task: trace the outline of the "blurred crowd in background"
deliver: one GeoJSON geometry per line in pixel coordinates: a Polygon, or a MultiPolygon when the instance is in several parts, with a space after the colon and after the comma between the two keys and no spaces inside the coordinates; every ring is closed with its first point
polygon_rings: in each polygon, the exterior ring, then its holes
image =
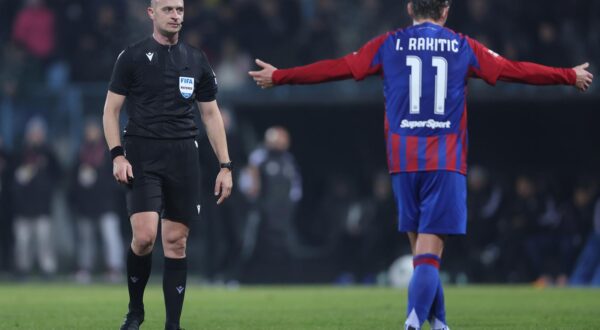
{"type": "MultiPolygon", "coordinates": [[[[302,64],[319,59],[341,56],[353,51],[378,34],[410,24],[403,0],[357,0],[343,1],[321,0],[187,0],[185,6],[184,40],[205,51],[219,76],[221,88],[235,88],[249,83],[245,73],[253,64],[252,59],[259,57],[283,67],[302,64]]],[[[0,44],[2,48],[2,93],[10,95],[28,94],[30,85],[44,80],[51,85],[59,85],[65,81],[84,82],[107,81],[116,57],[125,46],[148,35],[151,27],[146,11],[149,1],[141,0],[26,0],[22,1],[2,1],[0,5],[0,44]]],[[[448,26],[477,39],[492,49],[510,59],[535,60],[543,64],[558,66],[573,66],[583,61],[600,57],[600,2],[589,0],[564,1],[467,0],[453,2],[448,26]]]]}
{"type": "MultiPolygon", "coordinates": [[[[0,269],[23,279],[35,273],[47,278],[71,273],[80,282],[90,282],[95,274],[104,274],[109,281],[119,280],[123,270],[123,252],[130,236],[124,205],[124,189],[112,180],[112,166],[103,139],[99,119],[106,88],[115,59],[125,46],[150,34],[151,24],[146,14],[147,0],[29,0],[0,2],[0,269]]],[[[360,181],[345,170],[330,169],[318,199],[311,195],[306,203],[305,176],[290,148],[293,137],[282,125],[261,129],[238,117],[232,108],[224,112],[232,158],[236,163],[236,191],[223,208],[215,208],[211,191],[215,173],[206,169],[202,185],[205,192],[202,222],[193,226],[189,262],[207,281],[228,283],[249,282],[321,282],[377,284],[386,282],[386,272],[395,259],[410,252],[406,238],[396,231],[396,210],[384,161],[370,168],[360,181]]],[[[474,165],[469,174],[469,237],[451,239],[444,268],[451,282],[533,282],[537,285],[600,285],[600,204],[597,175],[591,173],[565,183],[556,178],[525,171],[501,172],[474,165]]],[[[187,0],[183,39],[205,51],[218,75],[220,91],[239,91],[255,87],[246,75],[257,56],[281,67],[346,55],[380,33],[410,24],[403,0],[187,0]]],[[[510,59],[528,60],[556,66],[571,66],[600,57],[600,2],[589,0],[568,1],[454,0],[448,27],[472,36],[510,59]]],[[[199,155],[205,168],[218,170],[205,137],[199,155]]],[[[517,96],[523,89],[506,86],[500,90],[508,96],[517,96]]],[[[598,86],[592,86],[591,94],[598,94],[598,86]]]]}

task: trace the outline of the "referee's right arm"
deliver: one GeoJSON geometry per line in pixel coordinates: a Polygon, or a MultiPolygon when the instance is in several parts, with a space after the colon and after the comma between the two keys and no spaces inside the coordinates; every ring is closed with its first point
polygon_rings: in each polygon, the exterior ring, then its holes
{"type": "Polygon", "coordinates": [[[132,169],[130,164],[124,156],[121,145],[119,119],[120,112],[125,100],[131,81],[131,66],[127,50],[124,50],[118,57],[116,61],[108,91],[104,108],[103,120],[104,132],[108,146],[113,158],[113,174],[116,180],[121,183],[128,183],[129,179],[133,177],[132,169]],[[112,151],[120,151],[114,153],[112,151]]]}
{"type": "MultiPolygon", "coordinates": [[[[105,104],[103,118],[104,133],[109,149],[112,150],[116,147],[120,147],[121,145],[119,122],[119,114],[125,100],[125,96],[108,91],[105,104]]],[[[124,156],[120,155],[113,159],[113,174],[116,180],[121,183],[127,183],[129,178],[133,178],[132,168],[130,164],[124,156]]]]}

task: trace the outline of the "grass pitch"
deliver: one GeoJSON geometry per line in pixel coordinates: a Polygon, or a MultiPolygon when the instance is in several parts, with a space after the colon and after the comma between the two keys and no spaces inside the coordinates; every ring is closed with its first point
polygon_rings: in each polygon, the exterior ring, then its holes
{"type": "MultiPolygon", "coordinates": [[[[244,287],[234,290],[190,285],[187,289],[182,325],[187,329],[261,329],[400,329],[404,320],[406,291],[384,288],[354,288],[314,287],[244,287]]],[[[471,286],[467,287],[450,287],[446,289],[448,321],[452,329],[600,329],[600,289],[554,289],[538,290],[526,287],[494,286],[471,286]]],[[[118,329],[126,310],[127,290],[125,286],[98,285],[84,286],[61,284],[2,284],[0,288],[0,329],[118,329]]],[[[145,293],[146,319],[142,329],[162,329],[164,320],[162,288],[152,284],[145,293]]]]}

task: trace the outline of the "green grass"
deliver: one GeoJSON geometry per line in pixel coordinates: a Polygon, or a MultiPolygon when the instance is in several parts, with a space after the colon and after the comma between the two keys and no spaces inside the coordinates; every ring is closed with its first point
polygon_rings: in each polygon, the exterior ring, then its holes
{"type": "MultiPolygon", "coordinates": [[[[284,287],[243,287],[237,290],[203,287],[190,285],[187,290],[182,325],[187,329],[399,329],[404,320],[406,291],[382,288],[284,287]]],[[[453,329],[600,329],[600,290],[586,289],[555,289],[537,290],[527,287],[493,286],[472,286],[468,287],[450,287],[446,289],[448,321],[453,329]]],[[[96,285],[92,286],[29,284],[0,284],[0,329],[118,329],[125,311],[127,295],[125,286],[96,285]]],[[[148,288],[145,299],[146,309],[146,321],[142,329],[161,329],[164,321],[164,311],[161,286],[152,285],[148,288]]]]}

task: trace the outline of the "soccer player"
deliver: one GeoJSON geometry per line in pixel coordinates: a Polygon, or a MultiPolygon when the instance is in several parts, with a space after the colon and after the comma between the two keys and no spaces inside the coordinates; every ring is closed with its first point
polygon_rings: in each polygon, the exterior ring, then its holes
{"type": "Polygon", "coordinates": [[[126,330],[138,329],[144,320],[143,293],[151,271],[151,254],[157,234],[158,220],[162,219],[161,232],[164,255],[163,289],[166,309],[165,329],[178,329],[185,291],[187,274],[186,245],[190,222],[196,220],[200,214],[198,145],[194,138],[198,135],[193,112],[197,102],[207,134],[221,167],[216,179],[214,191],[218,205],[231,195],[232,183],[231,166],[222,118],[216,100],[217,86],[214,74],[203,52],[190,46],[179,40],[184,14],[184,0],[152,0],[147,11],[153,23],[153,35],[128,47],[119,55],[114,68],[104,110],[104,131],[113,161],[113,173],[116,180],[127,185],[127,206],[133,233],[133,237],[127,257],[127,275],[129,294],[129,310],[121,329],[126,330]],[[129,118],[122,147],[119,130],[119,114],[124,102],[129,118]]]}
{"type": "Polygon", "coordinates": [[[248,72],[262,89],[284,84],[311,84],[351,78],[361,80],[371,75],[381,75],[383,82],[386,110],[385,130],[387,142],[388,165],[399,213],[399,230],[408,233],[414,257],[414,273],[409,287],[406,329],[420,329],[426,320],[430,321],[432,330],[447,329],[444,304],[444,296],[438,273],[446,235],[464,235],[466,231],[467,116],[465,103],[467,78],[474,77],[482,79],[493,86],[498,80],[539,85],[573,85],[581,91],[587,90],[592,82],[593,75],[586,71],[588,63],[574,68],[553,68],[532,63],[516,62],[505,59],[471,38],[444,28],[449,12],[450,0],[409,0],[407,9],[414,22],[413,26],[386,33],[370,41],[358,51],[339,59],[320,61],[304,66],[280,70],[267,63],[257,60],[261,70],[248,72]]]}

